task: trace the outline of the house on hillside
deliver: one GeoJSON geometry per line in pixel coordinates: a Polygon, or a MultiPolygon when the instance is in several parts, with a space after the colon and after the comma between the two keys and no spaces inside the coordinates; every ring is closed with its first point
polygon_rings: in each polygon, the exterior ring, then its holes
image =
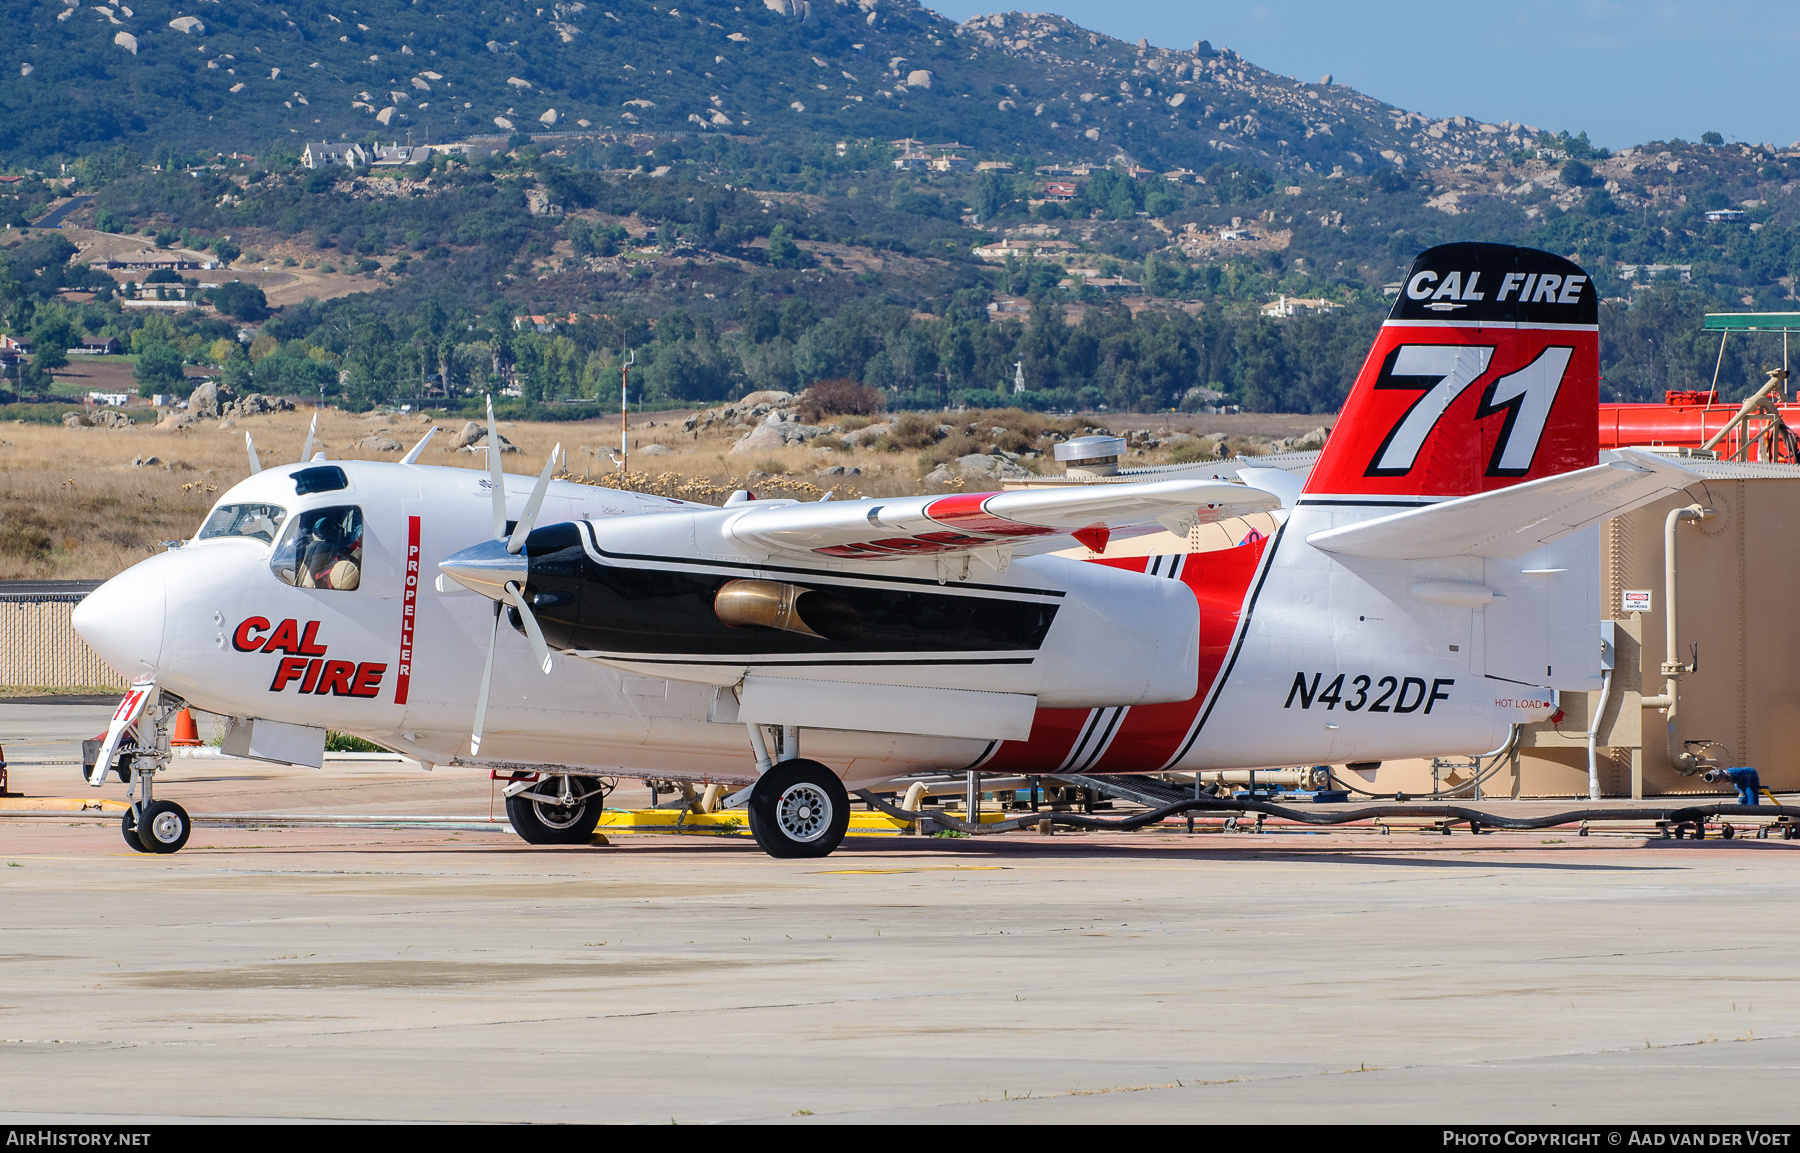
{"type": "Polygon", "coordinates": [[[306,144],[301,159],[303,166],[309,169],[320,169],[336,165],[351,167],[369,166],[370,156],[359,144],[320,142],[306,144]]]}
{"type": "Polygon", "coordinates": [[[1016,166],[1010,161],[990,161],[980,161],[976,166],[977,171],[986,172],[1011,173],[1016,170],[1016,166]]]}
{"type": "Polygon", "coordinates": [[[1004,264],[1009,257],[1022,260],[1053,259],[1065,253],[1074,253],[1078,247],[1071,242],[1058,240],[1027,240],[1007,238],[993,243],[972,248],[972,255],[985,263],[1004,264]]]}
{"type": "Polygon", "coordinates": [[[521,331],[529,326],[539,333],[553,333],[557,324],[568,324],[573,325],[579,323],[579,314],[572,312],[564,316],[526,315],[515,317],[513,323],[514,331],[521,331]]]}
{"type": "Polygon", "coordinates": [[[1079,192],[1075,183],[1053,181],[1044,183],[1043,190],[1043,197],[1046,201],[1057,202],[1070,202],[1074,200],[1079,192]]]}
{"type": "Polygon", "coordinates": [[[1708,222],[1719,223],[1742,223],[1748,221],[1748,215],[1744,211],[1735,209],[1720,209],[1707,211],[1704,216],[1708,222]]]}
{"type": "Polygon", "coordinates": [[[433,151],[427,146],[394,143],[387,146],[376,145],[370,167],[398,167],[430,160],[433,151]]]}
{"type": "Polygon", "coordinates": [[[1291,317],[1310,313],[1327,314],[1339,306],[1335,302],[1322,298],[1290,298],[1283,295],[1277,301],[1261,307],[1261,314],[1266,317],[1291,317]]]}
{"type": "Polygon", "coordinates": [[[73,347],[66,350],[69,355],[91,355],[95,356],[122,355],[123,347],[118,338],[109,338],[102,339],[83,339],[78,347],[73,347]]]}
{"type": "Polygon", "coordinates": [[[974,163],[964,157],[952,154],[945,154],[934,159],[929,163],[932,170],[941,172],[970,171],[975,168],[974,163]]]}
{"type": "Polygon", "coordinates": [[[1176,184],[1193,184],[1199,179],[1198,174],[1192,170],[1184,168],[1177,168],[1163,173],[1162,177],[1165,182],[1176,184]]]}
{"type": "Polygon", "coordinates": [[[893,166],[896,170],[909,171],[921,171],[926,169],[932,164],[932,158],[924,152],[910,149],[894,159],[893,166]]]}

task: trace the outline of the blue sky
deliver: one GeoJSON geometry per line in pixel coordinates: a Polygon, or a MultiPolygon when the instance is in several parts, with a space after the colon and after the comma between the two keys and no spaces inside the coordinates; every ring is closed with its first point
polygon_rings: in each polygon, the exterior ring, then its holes
{"type": "MultiPolygon", "coordinates": [[[[1185,48],[1200,39],[1235,50],[1262,67],[1310,81],[1326,74],[1384,101],[1435,117],[1462,114],[1488,121],[1513,120],[1555,130],[1588,131],[1595,144],[1614,147],[1717,130],[1730,139],[1786,145],[1800,137],[1800,4],[1770,0],[1645,0],[1639,4],[1611,0],[1514,0],[1498,5],[1391,0],[1378,4],[1323,0],[1264,0],[1254,3],[1175,0],[1037,0],[1034,10],[1055,12],[1097,31],[1132,41],[1142,36],[1158,46],[1185,48]]],[[[923,0],[951,19],[1010,9],[991,0],[923,0]]]]}

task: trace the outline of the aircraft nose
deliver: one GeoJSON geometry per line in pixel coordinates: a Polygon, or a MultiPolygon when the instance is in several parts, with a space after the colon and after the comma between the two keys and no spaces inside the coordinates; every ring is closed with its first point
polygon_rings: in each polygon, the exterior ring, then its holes
{"type": "Polygon", "coordinates": [[[439,562],[440,570],[458,583],[494,600],[504,600],[504,586],[511,581],[523,588],[529,577],[529,561],[524,555],[507,553],[504,540],[488,540],[467,548],[439,562]]]}
{"type": "Polygon", "coordinates": [[[111,579],[81,601],[72,612],[72,624],[76,632],[106,662],[123,675],[131,679],[156,672],[163,649],[166,609],[166,583],[158,565],[144,562],[111,579]]]}

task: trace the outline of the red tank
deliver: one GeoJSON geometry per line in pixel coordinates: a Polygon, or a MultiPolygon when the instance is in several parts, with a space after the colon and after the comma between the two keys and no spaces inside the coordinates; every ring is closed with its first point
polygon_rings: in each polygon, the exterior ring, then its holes
{"type": "MultiPolygon", "coordinates": [[[[1599,448],[1664,446],[1699,448],[1737,415],[1741,404],[1720,401],[1716,391],[1667,391],[1664,403],[1602,403],[1599,407],[1599,448]]],[[[1750,418],[1745,427],[1734,431],[1712,448],[1723,459],[1733,458],[1748,439],[1746,459],[1753,461],[1793,460],[1777,439],[1769,437],[1771,420],[1760,413],[1750,418]]],[[[1784,421],[1791,427],[1800,427],[1800,403],[1781,403],[1773,396],[1784,421]]]]}

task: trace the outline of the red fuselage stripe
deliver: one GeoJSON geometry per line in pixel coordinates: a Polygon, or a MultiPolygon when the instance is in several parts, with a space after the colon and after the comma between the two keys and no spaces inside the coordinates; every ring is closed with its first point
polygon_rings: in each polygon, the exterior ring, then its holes
{"type": "MultiPolygon", "coordinates": [[[[1200,608],[1200,652],[1196,692],[1188,700],[1130,707],[1110,746],[1088,772],[1155,772],[1180,751],[1228,656],[1244,605],[1270,539],[1266,537],[1231,549],[1187,555],[1180,580],[1194,592],[1200,608]]],[[[1088,709],[1039,709],[1027,740],[1003,742],[992,758],[980,766],[983,772],[1034,774],[1053,773],[1068,759],[1092,712],[1088,709]]],[[[1141,557],[1092,562],[1144,573],[1151,559],[1141,557]]]]}

